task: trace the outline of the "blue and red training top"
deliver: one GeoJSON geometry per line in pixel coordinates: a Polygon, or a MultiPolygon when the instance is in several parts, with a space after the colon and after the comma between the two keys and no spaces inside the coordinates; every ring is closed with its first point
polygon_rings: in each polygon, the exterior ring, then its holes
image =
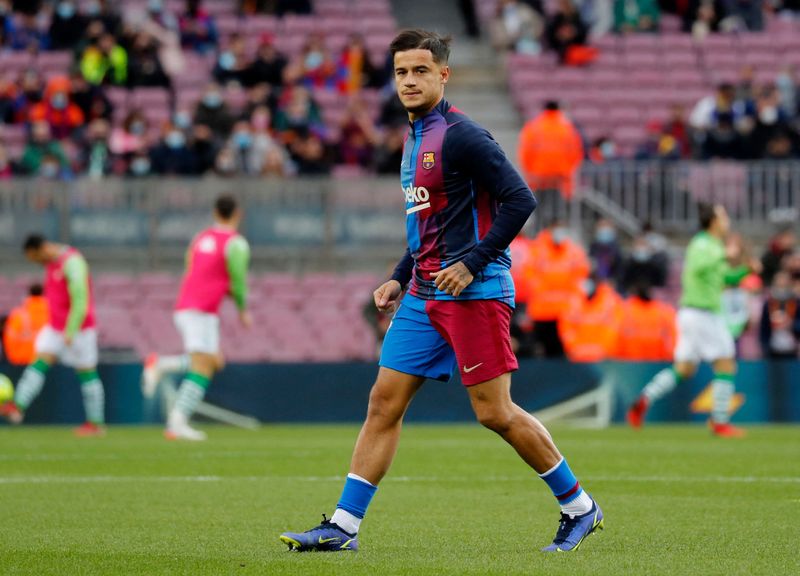
{"type": "Polygon", "coordinates": [[[412,122],[405,142],[401,167],[401,184],[405,196],[408,249],[392,275],[410,294],[426,300],[500,300],[514,307],[514,288],[510,273],[511,261],[508,246],[522,228],[537,204],[532,192],[490,133],[443,99],[428,114],[412,122]],[[463,262],[475,279],[457,298],[437,289],[430,273],[443,269],[459,261],[463,262]]]}

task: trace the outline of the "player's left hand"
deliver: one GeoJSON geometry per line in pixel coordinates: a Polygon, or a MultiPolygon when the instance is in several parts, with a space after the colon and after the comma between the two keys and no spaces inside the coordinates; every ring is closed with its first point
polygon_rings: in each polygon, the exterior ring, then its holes
{"type": "Polygon", "coordinates": [[[239,311],[239,319],[242,326],[248,329],[252,327],[253,321],[250,312],[246,310],[239,311]]]}
{"type": "Polygon", "coordinates": [[[466,266],[461,261],[441,271],[431,273],[430,276],[433,278],[438,289],[454,296],[459,296],[464,289],[473,281],[474,277],[466,266]]]}

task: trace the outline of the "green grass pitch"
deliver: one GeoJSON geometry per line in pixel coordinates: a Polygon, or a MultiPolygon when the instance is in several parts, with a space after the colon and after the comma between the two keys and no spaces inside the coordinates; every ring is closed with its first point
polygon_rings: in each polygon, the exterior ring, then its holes
{"type": "Polygon", "coordinates": [[[701,427],[652,426],[638,433],[619,427],[597,432],[554,428],[554,437],[586,488],[597,497],[606,514],[606,531],[589,538],[575,554],[544,555],[537,550],[549,543],[557,527],[558,509],[547,488],[499,438],[477,426],[406,426],[395,465],[378,492],[362,528],[359,554],[301,554],[288,552],[277,538],[281,530],[306,530],[332,511],[340,490],[357,430],[355,426],[267,426],[257,433],[209,426],[210,440],[203,444],[167,443],[156,428],[111,428],[105,439],[75,439],[67,428],[1,428],[0,438],[0,574],[5,575],[371,575],[648,575],[800,575],[800,428],[756,426],[743,441],[715,440],[701,427]]]}

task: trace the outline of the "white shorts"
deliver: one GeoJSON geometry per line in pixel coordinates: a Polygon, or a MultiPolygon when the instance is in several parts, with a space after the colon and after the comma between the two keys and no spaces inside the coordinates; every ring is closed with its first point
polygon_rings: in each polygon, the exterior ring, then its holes
{"type": "Polygon", "coordinates": [[[93,368],[97,366],[98,358],[97,332],[94,328],[84,329],[75,334],[69,347],[65,344],[63,332],[56,330],[47,324],[38,334],[35,343],[35,350],[37,354],[48,354],[55,355],[64,365],[76,368],[93,368]]]}
{"type": "Polygon", "coordinates": [[[219,353],[220,345],[220,338],[219,331],[220,321],[218,315],[192,310],[181,310],[174,313],[174,322],[181,335],[185,353],[202,353],[215,355],[219,353]]]}
{"type": "Polygon", "coordinates": [[[735,343],[725,320],[723,316],[706,310],[687,308],[683,308],[678,311],[677,320],[678,337],[674,355],[675,362],[687,362],[698,363],[704,361],[711,362],[722,359],[731,359],[735,357],[735,343]]]}

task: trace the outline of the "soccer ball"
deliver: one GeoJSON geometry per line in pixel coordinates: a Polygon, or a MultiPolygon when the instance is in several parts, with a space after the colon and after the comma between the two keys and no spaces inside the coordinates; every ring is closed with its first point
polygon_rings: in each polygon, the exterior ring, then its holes
{"type": "Polygon", "coordinates": [[[14,388],[12,383],[10,379],[5,375],[0,372],[0,404],[4,402],[12,400],[14,396],[14,388]]]}

